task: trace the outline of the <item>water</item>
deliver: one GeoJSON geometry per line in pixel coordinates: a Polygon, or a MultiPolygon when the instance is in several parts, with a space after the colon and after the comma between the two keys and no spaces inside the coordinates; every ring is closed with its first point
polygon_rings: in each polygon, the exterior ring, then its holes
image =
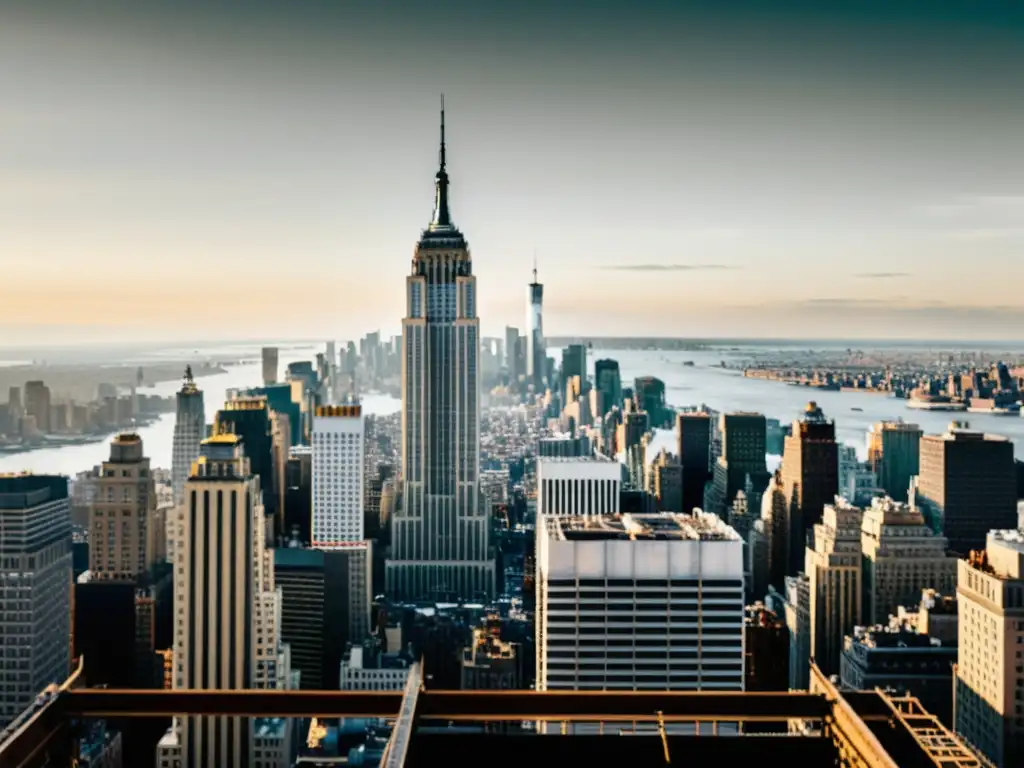
{"type": "Polygon", "coordinates": [[[703,403],[718,411],[746,410],[759,412],[786,423],[801,417],[808,401],[814,400],[835,423],[838,440],[856,447],[862,459],[866,457],[866,432],[871,425],[883,420],[901,419],[917,424],[927,433],[943,433],[953,420],[967,421],[972,429],[1006,436],[1014,442],[1016,449],[1024,448],[1024,418],[962,412],[919,411],[908,408],[905,401],[874,393],[828,391],[745,377],[740,373],[715,367],[730,356],[724,350],[667,352],[593,349],[587,353],[593,360],[608,357],[619,361],[623,386],[632,386],[634,377],[651,374],[665,382],[667,401],[674,406],[691,406],[703,403]],[[694,367],[683,367],[683,361],[694,361],[694,367]]]}
{"type": "MultiPolygon", "coordinates": [[[[28,471],[38,473],[73,475],[98,465],[109,457],[109,438],[102,441],[88,444],[41,449],[29,452],[0,456],[0,473],[28,471]]],[[[228,389],[258,386],[262,383],[261,366],[258,358],[249,357],[242,364],[229,366],[225,373],[197,378],[197,384],[203,391],[207,423],[212,423],[217,411],[223,407],[228,389]]],[[[173,413],[162,414],[158,421],[136,430],[142,439],[145,452],[154,467],[171,469],[173,434],[175,418],[173,413]]],[[[397,412],[401,401],[387,395],[365,394],[361,400],[365,413],[382,415],[397,412]]],[[[222,348],[198,350],[196,356],[203,359],[211,357],[242,359],[260,351],[258,346],[250,348],[222,348]]],[[[281,350],[279,376],[290,362],[314,359],[320,347],[307,346],[281,350]]],[[[167,381],[145,388],[140,392],[170,397],[181,388],[181,381],[167,381]]],[[[177,355],[171,355],[170,359],[182,359],[189,354],[176,349],[177,355]]]]}
{"type": "MultiPolygon", "coordinates": [[[[919,425],[927,433],[943,433],[953,419],[967,420],[974,429],[1008,436],[1018,448],[1024,448],[1024,418],[966,413],[917,411],[908,409],[905,402],[882,394],[825,391],[744,377],[739,373],[714,367],[730,355],[723,349],[672,352],[640,350],[588,350],[591,372],[595,360],[606,357],[619,361],[624,386],[631,386],[635,376],[652,375],[665,381],[667,402],[677,407],[703,404],[720,411],[746,410],[760,412],[786,423],[801,417],[808,400],[814,400],[835,423],[838,440],[856,447],[862,459],[866,453],[866,432],[873,423],[900,418],[919,425]],[[683,361],[694,361],[694,367],[683,366],[683,361]]],[[[30,471],[73,475],[101,463],[109,454],[108,440],[91,444],[39,450],[0,457],[0,472],[30,471]]],[[[244,364],[229,367],[226,373],[200,378],[208,423],[225,401],[227,389],[260,384],[259,345],[197,350],[195,356],[246,359],[244,364]]],[[[138,430],[155,467],[170,468],[171,461],[174,414],[166,414],[153,424],[138,430]]],[[[365,412],[372,414],[392,414],[399,409],[400,401],[385,395],[365,395],[362,400],[365,412]]],[[[281,371],[292,361],[313,359],[320,346],[281,348],[281,371]]],[[[179,381],[163,383],[142,391],[166,396],[178,391],[179,381]]],[[[154,357],[165,355],[173,360],[188,355],[184,349],[151,353],[154,357]]]]}

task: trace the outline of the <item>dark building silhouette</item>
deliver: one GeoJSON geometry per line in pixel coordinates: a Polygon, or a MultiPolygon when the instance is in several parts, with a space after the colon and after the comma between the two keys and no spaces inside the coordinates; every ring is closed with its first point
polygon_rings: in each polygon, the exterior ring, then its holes
{"type": "Polygon", "coordinates": [[[950,550],[961,555],[985,548],[987,532],[994,529],[1011,529],[1017,527],[1017,482],[1012,443],[1006,438],[954,427],[943,435],[926,435],[921,440],[921,468],[914,491],[915,503],[920,507],[933,530],[946,536],[950,550]]]}
{"type": "Polygon", "coordinates": [[[652,376],[637,377],[634,381],[634,397],[637,409],[648,413],[651,427],[663,428],[670,427],[672,412],[667,406],[665,385],[663,381],[652,376]]]}
{"type": "MultiPolygon", "coordinates": [[[[267,397],[261,396],[243,397],[228,401],[223,409],[217,412],[214,425],[214,434],[230,433],[241,437],[244,445],[245,456],[249,459],[252,474],[259,477],[265,517],[276,517],[278,504],[273,456],[273,441],[267,397]]],[[[284,535],[283,531],[277,530],[278,535],[284,535]]]]}
{"type": "Polygon", "coordinates": [[[682,467],[682,512],[691,512],[694,508],[703,507],[705,486],[710,479],[711,419],[709,414],[700,412],[678,414],[676,426],[678,453],[682,467]]]}
{"type": "Polygon", "coordinates": [[[613,406],[622,407],[623,396],[620,369],[618,361],[610,359],[602,359],[595,362],[595,387],[602,395],[603,410],[607,413],[613,406]]]}
{"type": "Polygon", "coordinates": [[[793,422],[793,433],[786,438],[782,475],[783,486],[789,510],[789,558],[788,575],[796,574],[803,568],[806,537],[815,524],[821,522],[825,504],[832,504],[838,492],[838,448],[836,443],[834,422],[827,420],[815,403],[811,401],[806,408],[804,418],[793,422]]]}
{"type": "Polygon", "coordinates": [[[722,437],[722,454],[713,467],[713,487],[708,499],[709,510],[722,515],[731,505],[740,490],[745,490],[748,476],[754,493],[761,494],[767,486],[769,475],[766,466],[766,419],[763,414],[743,412],[725,413],[720,418],[720,430],[722,437]]]}

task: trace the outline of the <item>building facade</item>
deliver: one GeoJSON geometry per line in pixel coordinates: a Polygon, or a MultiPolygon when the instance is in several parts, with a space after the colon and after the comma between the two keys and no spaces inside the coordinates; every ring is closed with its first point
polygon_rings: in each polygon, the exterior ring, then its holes
{"type": "Polygon", "coordinates": [[[743,690],[744,678],[743,640],[744,615],[742,545],[736,533],[715,515],[696,513],[692,515],[623,515],[619,517],[544,518],[538,526],[536,568],[537,611],[536,616],[537,690],[743,690]]]}
{"type": "Polygon", "coordinates": [[[5,726],[31,704],[47,685],[62,683],[69,674],[71,640],[72,531],[67,479],[59,476],[25,475],[0,475],[0,729],[5,726]]]}
{"type": "Polygon", "coordinates": [[[206,435],[204,402],[202,391],[195,385],[190,366],[186,368],[183,386],[176,395],[176,418],[173,439],[172,470],[172,484],[175,504],[181,503],[184,486],[190,475],[193,462],[199,457],[200,444],[206,435]]]}
{"type": "Polygon", "coordinates": [[[528,382],[533,386],[535,393],[543,393],[546,388],[547,355],[543,331],[543,285],[538,282],[536,264],[533,271],[533,281],[528,285],[527,334],[527,350],[526,357],[528,382]]]}
{"type": "Polygon", "coordinates": [[[985,547],[987,532],[1017,527],[1016,471],[1013,444],[1004,437],[976,432],[954,425],[945,435],[925,435],[920,442],[920,471],[913,492],[913,503],[922,509],[929,524],[934,530],[947,538],[950,550],[962,556],[985,547]]]}
{"type": "Polygon", "coordinates": [[[810,616],[810,656],[825,674],[838,674],[844,637],[853,632],[854,627],[862,623],[861,534],[863,512],[839,497],[834,503],[825,506],[822,521],[814,525],[812,539],[806,550],[805,571],[809,580],[810,616]]]}
{"type": "MultiPolygon", "coordinates": [[[[175,576],[174,689],[229,690],[290,688],[291,681],[289,651],[280,638],[281,609],[280,592],[275,589],[273,559],[265,544],[265,526],[258,479],[250,468],[241,436],[223,433],[204,440],[193,473],[185,487],[185,501],[178,509],[178,540],[175,545],[175,576]]],[[[290,722],[221,716],[177,717],[157,748],[158,765],[174,768],[197,768],[208,765],[234,765],[285,768],[290,722]]]]}
{"type": "Polygon", "coordinates": [[[920,472],[920,442],[923,432],[919,425],[899,421],[883,421],[873,425],[868,432],[868,464],[875,473],[878,484],[891,498],[901,502],[907,501],[911,478],[920,472]]]}
{"type": "Polygon", "coordinates": [[[622,470],[620,462],[596,457],[538,457],[537,462],[537,515],[563,517],[613,515],[619,513],[622,470]]]}
{"type": "Polygon", "coordinates": [[[312,449],[312,544],[313,548],[328,549],[364,541],[365,423],[360,404],[317,407],[313,421],[312,449]]]}
{"type": "Polygon", "coordinates": [[[946,554],[946,539],[934,533],[926,524],[920,511],[890,498],[876,498],[864,512],[861,534],[865,622],[872,625],[887,624],[889,616],[898,614],[899,607],[915,604],[924,589],[932,588],[946,594],[953,593],[957,577],[957,559],[946,554]]]}
{"type": "Polygon", "coordinates": [[[449,209],[444,132],[444,113],[442,108],[440,166],[435,179],[436,190],[434,216],[421,237],[414,254],[411,274],[406,280],[407,315],[403,322],[402,390],[402,507],[396,511],[392,526],[392,552],[385,568],[387,594],[394,599],[458,596],[468,598],[493,595],[495,588],[495,564],[489,544],[490,521],[479,493],[480,453],[480,385],[478,364],[480,339],[476,281],[467,240],[453,223],[449,209]]]}
{"type": "Polygon", "coordinates": [[[1024,534],[1020,530],[990,531],[985,550],[974,552],[969,559],[958,562],[959,659],[956,670],[955,693],[955,730],[1000,768],[1021,765],[1024,761],[1024,673],[1021,660],[1024,655],[1024,534]]]}
{"type": "Polygon", "coordinates": [[[98,581],[133,581],[166,556],[165,535],[166,524],[162,511],[158,514],[155,482],[150,469],[150,460],[144,456],[142,440],[136,433],[121,433],[110,444],[110,459],[101,466],[99,476],[92,480],[95,490],[90,508],[89,567],[92,579],[98,581]]]}

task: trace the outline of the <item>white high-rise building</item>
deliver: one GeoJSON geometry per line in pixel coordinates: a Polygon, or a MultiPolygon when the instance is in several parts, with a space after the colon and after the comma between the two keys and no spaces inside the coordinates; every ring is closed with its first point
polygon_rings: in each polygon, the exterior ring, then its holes
{"type": "Polygon", "coordinates": [[[183,386],[177,394],[176,418],[174,430],[172,451],[172,485],[175,504],[181,504],[184,486],[190,475],[193,462],[199,457],[201,441],[206,437],[205,415],[203,393],[195,384],[190,366],[186,367],[183,386]]]}
{"type": "Polygon", "coordinates": [[[744,570],[742,542],[734,530],[712,514],[696,511],[693,515],[671,513],[567,518],[540,517],[537,527],[536,585],[537,593],[536,630],[537,690],[744,690],[744,570]]]}
{"type": "MultiPolygon", "coordinates": [[[[173,689],[216,690],[278,689],[291,687],[289,648],[280,639],[281,593],[274,588],[273,553],[265,547],[265,530],[258,478],[252,474],[240,436],[226,433],[204,440],[194,473],[184,487],[184,502],[176,509],[177,525],[170,530],[176,536],[174,598],[176,608],[173,689]]],[[[157,748],[158,765],[164,768],[197,768],[216,765],[245,765],[276,768],[290,765],[290,720],[215,716],[177,717],[157,748]]]]}
{"type": "Polygon", "coordinates": [[[619,462],[599,456],[577,457],[548,457],[542,456],[537,458],[538,520],[541,515],[563,517],[613,515],[619,513],[622,467],[619,462]]]}
{"type": "Polygon", "coordinates": [[[450,218],[442,107],[440,165],[436,178],[435,214],[417,244],[406,285],[407,313],[403,323],[402,366],[402,504],[393,517],[391,558],[386,563],[386,593],[395,600],[460,597],[469,599],[488,598],[495,592],[495,563],[489,545],[490,521],[487,507],[480,498],[480,341],[477,288],[468,243],[450,218]]]}
{"type": "Polygon", "coordinates": [[[364,489],[365,421],[360,404],[323,406],[317,408],[313,420],[312,445],[312,503],[311,544],[313,548],[330,549],[364,541],[364,489]]]}

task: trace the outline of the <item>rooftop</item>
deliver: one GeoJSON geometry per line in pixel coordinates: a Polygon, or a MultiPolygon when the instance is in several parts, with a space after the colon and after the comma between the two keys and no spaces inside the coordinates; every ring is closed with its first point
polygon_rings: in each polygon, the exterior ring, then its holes
{"type": "Polygon", "coordinates": [[[646,514],[627,514],[616,516],[596,516],[548,519],[549,533],[553,538],[564,541],[577,540],[677,540],[700,541],[739,541],[739,535],[716,515],[697,510],[692,514],[670,513],[646,514]]]}

